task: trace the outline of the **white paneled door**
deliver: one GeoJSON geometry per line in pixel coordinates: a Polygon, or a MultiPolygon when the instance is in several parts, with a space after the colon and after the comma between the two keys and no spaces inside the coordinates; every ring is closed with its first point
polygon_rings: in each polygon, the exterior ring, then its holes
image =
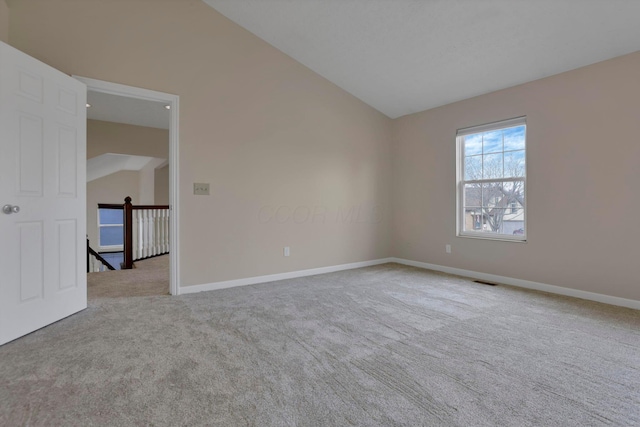
{"type": "Polygon", "coordinates": [[[0,41],[0,209],[0,335],[0,345],[10,341],[86,308],[86,86],[73,78],[5,44],[0,41]]]}

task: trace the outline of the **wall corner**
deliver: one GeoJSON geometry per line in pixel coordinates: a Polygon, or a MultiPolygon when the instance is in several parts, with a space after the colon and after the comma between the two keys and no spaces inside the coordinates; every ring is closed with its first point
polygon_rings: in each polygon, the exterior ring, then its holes
{"type": "Polygon", "coordinates": [[[10,12],[9,7],[6,0],[0,0],[0,41],[9,44],[9,32],[10,12]]]}

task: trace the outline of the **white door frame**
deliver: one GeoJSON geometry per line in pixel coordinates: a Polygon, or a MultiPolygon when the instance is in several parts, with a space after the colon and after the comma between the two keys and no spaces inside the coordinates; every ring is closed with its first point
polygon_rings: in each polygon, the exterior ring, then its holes
{"type": "Polygon", "coordinates": [[[171,212],[170,221],[170,293],[174,295],[180,295],[179,274],[179,176],[178,172],[179,164],[179,96],[171,94],[109,82],[78,76],[72,76],[87,85],[87,91],[91,91],[165,103],[170,106],[169,147],[169,203],[171,212]]]}

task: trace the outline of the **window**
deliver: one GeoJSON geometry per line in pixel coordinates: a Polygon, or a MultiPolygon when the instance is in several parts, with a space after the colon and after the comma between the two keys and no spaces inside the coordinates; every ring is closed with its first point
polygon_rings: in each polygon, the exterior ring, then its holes
{"type": "Polygon", "coordinates": [[[503,240],[526,241],[526,199],[525,195],[526,181],[526,123],[523,117],[464,129],[457,131],[458,173],[458,235],[463,236],[503,240]]]}
{"type": "Polygon", "coordinates": [[[98,208],[99,246],[101,250],[123,250],[124,231],[123,220],[123,209],[118,209],[98,208]]]}

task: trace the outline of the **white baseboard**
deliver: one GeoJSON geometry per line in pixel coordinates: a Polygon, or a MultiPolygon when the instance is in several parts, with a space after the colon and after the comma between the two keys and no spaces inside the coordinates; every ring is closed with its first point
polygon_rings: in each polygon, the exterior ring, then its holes
{"type": "Polygon", "coordinates": [[[443,272],[456,275],[492,282],[499,283],[556,294],[588,300],[618,306],[640,310],[640,301],[636,300],[617,297],[580,290],[541,283],[496,275],[438,265],[398,258],[390,258],[390,262],[394,262],[405,265],[443,272]]]}
{"type": "Polygon", "coordinates": [[[525,280],[432,264],[398,258],[391,257],[380,259],[325,267],[275,274],[189,286],[179,287],[179,294],[187,294],[276,281],[328,273],[371,266],[394,262],[400,264],[422,268],[481,280],[541,291],[593,301],[607,304],[640,310],[640,301],[601,294],[525,280]]]}
{"type": "Polygon", "coordinates": [[[180,287],[179,294],[185,294],[229,288],[276,281],[315,275],[328,273],[371,266],[387,263],[394,262],[394,258],[384,258],[375,260],[351,263],[325,267],[295,271],[291,272],[252,277],[240,279],[217,282],[190,286],[180,287]]]}

